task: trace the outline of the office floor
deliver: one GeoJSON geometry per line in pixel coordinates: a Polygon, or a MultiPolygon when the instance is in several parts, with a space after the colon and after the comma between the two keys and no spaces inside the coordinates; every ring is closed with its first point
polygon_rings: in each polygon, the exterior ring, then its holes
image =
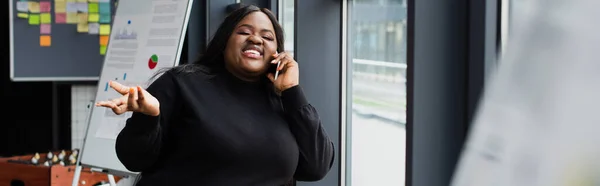
{"type": "Polygon", "coordinates": [[[405,126],[376,119],[365,118],[354,114],[352,117],[352,137],[351,184],[354,186],[385,185],[404,186],[405,174],[406,134],[405,126]]]}

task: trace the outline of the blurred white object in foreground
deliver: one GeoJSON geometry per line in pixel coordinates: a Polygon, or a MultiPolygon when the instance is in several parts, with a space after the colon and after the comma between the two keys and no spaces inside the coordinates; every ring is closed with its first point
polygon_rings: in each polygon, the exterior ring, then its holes
{"type": "Polygon", "coordinates": [[[511,32],[504,57],[499,63],[498,70],[489,81],[454,176],[452,186],[600,186],[600,20],[600,0],[513,0],[514,14],[511,32]]]}

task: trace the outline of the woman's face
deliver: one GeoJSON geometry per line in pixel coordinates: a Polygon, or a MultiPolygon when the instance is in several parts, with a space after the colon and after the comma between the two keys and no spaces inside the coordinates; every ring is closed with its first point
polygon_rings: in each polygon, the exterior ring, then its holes
{"type": "Polygon", "coordinates": [[[234,29],[229,39],[224,53],[225,62],[228,69],[238,76],[242,76],[246,79],[250,79],[254,80],[265,74],[270,64],[270,60],[272,60],[277,48],[276,35],[272,23],[265,13],[258,11],[249,14],[244,18],[240,22],[234,29]]]}

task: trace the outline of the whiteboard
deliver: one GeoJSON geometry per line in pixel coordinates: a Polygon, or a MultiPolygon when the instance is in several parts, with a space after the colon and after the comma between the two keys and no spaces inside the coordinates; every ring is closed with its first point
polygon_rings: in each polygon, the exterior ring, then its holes
{"type": "MultiPolygon", "coordinates": [[[[120,0],[118,3],[107,50],[102,69],[95,98],[96,102],[120,97],[121,95],[108,86],[108,81],[113,80],[128,85],[139,85],[145,88],[151,83],[149,79],[159,69],[178,65],[192,3],[192,0],[120,0]]],[[[88,167],[101,169],[112,174],[136,174],[127,170],[117,158],[115,150],[115,141],[118,134],[123,128],[127,119],[131,116],[131,112],[116,116],[111,109],[100,107],[94,107],[91,112],[80,158],[81,165],[88,167]]]]}

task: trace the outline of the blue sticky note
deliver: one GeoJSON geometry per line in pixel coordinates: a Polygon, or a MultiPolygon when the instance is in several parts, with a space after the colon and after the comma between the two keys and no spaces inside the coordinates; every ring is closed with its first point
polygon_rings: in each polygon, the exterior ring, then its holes
{"type": "Polygon", "coordinates": [[[99,13],[102,14],[111,14],[111,10],[110,3],[99,3],[99,13]]]}
{"type": "Polygon", "coordinates": [[[111,15],[109,14],[100,14],[100,17],[98,22],[101,23],[110,23],[111,21],[111,15]]]}

